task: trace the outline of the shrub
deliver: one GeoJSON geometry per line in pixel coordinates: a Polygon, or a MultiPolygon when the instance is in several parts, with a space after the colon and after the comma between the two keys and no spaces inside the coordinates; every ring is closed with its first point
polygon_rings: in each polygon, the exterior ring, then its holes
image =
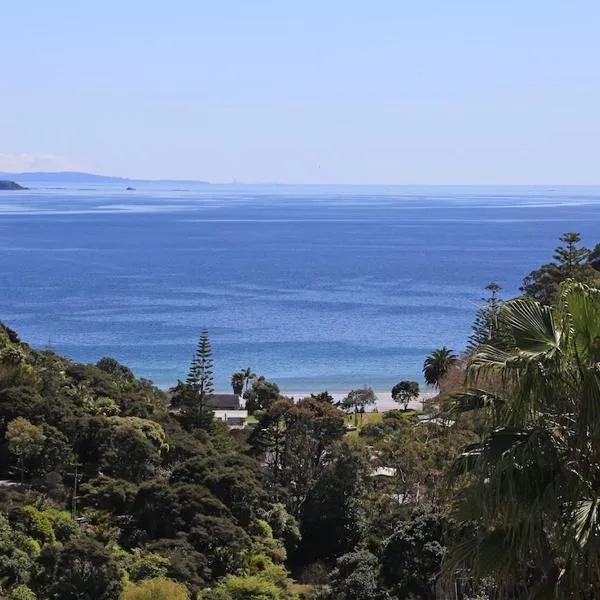
{"type": "Polygon", "coordinates": [[[129,585],[121,595],[121,600],[189,600],[189,595],[188,590],[184,585],[165,578],[158,578],[140,581],[139,583],[129,585]]]}
{"type": "Polygon", "coordinates": [[[37,600],[37,596],[35,594],[30,588],[25,585],[18,585],[10,592],[8,596],[8,600],[37,600]]]}

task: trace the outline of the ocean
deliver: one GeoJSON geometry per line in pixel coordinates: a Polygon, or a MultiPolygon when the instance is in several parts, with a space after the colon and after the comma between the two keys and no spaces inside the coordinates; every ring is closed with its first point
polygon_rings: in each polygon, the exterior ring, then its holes
{"type": "Polygon", "coordinates": [[[422,360],[434,348],[445,345],[459,351],[464,349],[485,286],[493,280],[502,285],[504,298],[515,295],[525,274],[550,259],[561,232],[578,230],[589,247],[600,241],[600,187],[429,187],[254,186],[139,183],[133,192],[114,185],[74,186],[41,183],[26,191],[0,193],[0,319],[19,332],[22,338],[38,348],[50,347],[79,361],[93,362],[109,354],[132,368],[136,374],[166,388],[185,376],[200,330],[207,329],[213,344],[216,388],[227,391],[231,372],[248,367],[278,383],[284,391],[341,391],[366,384],[385,392],[400,379],[421,379],[422,360]]]}

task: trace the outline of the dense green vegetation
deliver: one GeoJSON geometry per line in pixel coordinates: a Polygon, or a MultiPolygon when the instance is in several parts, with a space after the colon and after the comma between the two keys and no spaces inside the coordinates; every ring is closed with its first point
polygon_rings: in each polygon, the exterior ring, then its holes
{"type": "MultiPolygon", "coordinates": [[[[208,402],[213,392],[211,348],[207,333],[202,335],[186,380],[165,394],[108,356],[91,365],[77,364],[48,350],[33,350],[8,327],[0,324],[0,472],[6,475],[0,483],[0,597],[15,600],[143,600],[147,599],[260,600],[297,599],[348,600],[528,598],[599,598],[600,398],[600,298],[597,254],[580,247],[576,234],[565,234],[552,267],[546,265],[526,278],[522,298],[503,302],[495,283],[477,314],[467,352],[461,357],[447,347],[433,351],[425,360],[424,377],[439,392],[421,414],[400,408],[381,413],[368,413],[376,398],[369,387],[351,391],[338,406],[326,391],[295,402],[282,396],[276,384],[246,368],[232,375],[233,390],[244,395],[254,426],[234,432],[214,418],[208,402]],[[347,418],[359,426],[349,434],[347,418]]],[[[393,387],[393,398],[404,408],[418,396],[418,383],[403,380],[393,387]]]]}

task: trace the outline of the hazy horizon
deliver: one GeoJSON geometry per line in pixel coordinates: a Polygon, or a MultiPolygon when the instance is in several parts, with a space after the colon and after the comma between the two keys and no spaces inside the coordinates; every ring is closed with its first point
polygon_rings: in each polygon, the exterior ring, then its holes
{"type": "MultiPolygon", "coordinates": [[[[16,172],[11,172],[0,170],[0,177],[25,177],[24,182],[33,183],[37,182],[45,183],[41,176],[47,175],[52,177],[54,181],[65,183],[81,183],[85,182],[75,180],[69,181],[61,181],[58,176],[78,176],[107,180],[106,184],[122,182],[142,183],[144,182],[157,184],[164,183],[178,183],[223,186],[250,186],[315,187],[352,187],[376,188],[380,187],[395,188],[538,188],[571,188],[575,187],[588,188],[600,187],[600,182],[594,183],[572,183],[568,184],[556,183],[551,181],[535,183],[459,183],[432,183],[417,182],[395,183],[357,182],[352,183],[336,182],[308,182],[258,181],[245,181],[234,179],[230,181],[213,181],[197,179],[174,179],[158,177],[135,177],[83,171],[46,171],[32,170],[16,172]],[[35,179],[27,179],[31,176],[36,176],[35,179]]],[[[97,181],[99,185],[104,181],[97,181]]]]}

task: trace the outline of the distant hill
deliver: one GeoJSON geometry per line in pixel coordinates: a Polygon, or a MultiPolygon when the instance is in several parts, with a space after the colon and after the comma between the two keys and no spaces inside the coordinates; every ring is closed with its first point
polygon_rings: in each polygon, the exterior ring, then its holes
{"type": "Polygon", "coordinates": [[[23,190],[28,189],[24,187],[11,180],[0,180],[0,190],[23,190]]]}
{"type": "Polygon", "coordinates": [[[79,172],[65,171],[67,172],[30,172],[16,173],[0,172],[0,179],[13,180],[26,183],[38,183],[42,182],[47,183],[68,183],[91,184],[103,183],[114,184],[122,184],[126,185],[133,182],[164,183],[191,184],[210,184],[206,181],[186,180],[152,180],[136,179],[108,176],[79,172]]]}

